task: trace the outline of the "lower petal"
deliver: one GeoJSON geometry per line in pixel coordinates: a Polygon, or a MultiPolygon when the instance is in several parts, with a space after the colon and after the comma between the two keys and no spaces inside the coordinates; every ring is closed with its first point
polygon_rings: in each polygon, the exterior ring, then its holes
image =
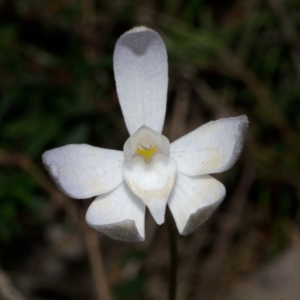
{"type": "Polygon", "coordinates": [[[161,154],[156,154],[148,164],[142,157],[136,157],[131,161],[124,165],[124,179],[133,193],[140,198],[149,209],[153,217],[158,224],[162,224],[164,221],[166,205],[176,179],[177,166],[174,160],[161,154]]]}
{"type": "Polygon", "coordinates": [[[140,242],[145,240],[145,206],[128,188],[124,182],[118,188],[109,193],[98,196],[91,204],[88,209],[86,215],[86,220],[89,225],[95,229],[105,234],[113,239],[128,242],[140,242]]]}
{"type": "Polygon", "coordinates": [[[208,175],[195,177],[190,177],[179,172],[178,171],[176,183],[172,192],[168,203],[177,227],[180,234],[184,235],[188,235],[208,219],[215,210],[220,204],[225,196],[226,192],[223,184],[212,177],[208,175]]]}

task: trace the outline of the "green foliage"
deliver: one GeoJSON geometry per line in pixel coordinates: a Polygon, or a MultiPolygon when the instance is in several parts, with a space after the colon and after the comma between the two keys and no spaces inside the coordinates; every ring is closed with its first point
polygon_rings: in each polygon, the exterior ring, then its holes
{"type": "Polygon", "coordinates": [[[145,279],[141,278],[136,278],[132,280],[125,281],[115,286],[113,290],[114,294],[121,299],[135,299],[142,291],[145,285],[145,279]]]}
{"type": "Polygon", "coordinates": [[[26,234],[26,229],[40,220],[34,220],[32,213],[36,213],[44,206],[45,202],[36,192],[36,184],[29,176],[18,170],[0,170],[0,182],[1,180],[0,191],[1,206],[0,213],[0,241],[6,244],[12,241],[13,238],[20,235],[26,234]]]}

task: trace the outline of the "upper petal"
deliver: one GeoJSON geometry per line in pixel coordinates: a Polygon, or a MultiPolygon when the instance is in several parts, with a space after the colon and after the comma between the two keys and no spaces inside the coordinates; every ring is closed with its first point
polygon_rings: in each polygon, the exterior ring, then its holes
{"type": "Polygon", "coordinates": [[[91,204],[88,209],[86,215],[86,220],[89,225],[95,229],[105,234],[111,238],[127,242],[139,242],[145,240],[145,206],[128,188],[125,183],[124,183],[111,192],[97,197],[91,204]]]}
{"type": "Polygon", "coordinates": [[[188,235],[209,218],[214,211],[220,204],[226,193],[224,185],[209,175],[194,177],[190,177],[179,172],[178,171],[176,183],[172,192],[168,203],[177,227],[180,234],[184,235],[188,235]]]}
{"type": "Polygon", "coordinates": [[[176,160],[179,171],[188,175],[192,176],[222,172],[228,169],[235,163],[239,156],[242,149],[245,130],[247,128],[248,120],[244,114],[243,116],[221,119],[207,123],[172,143],[170,147],[170,156],[176,160]]]}
{"type": "Polygon", "coordinates": [[[166,108],[166,101],[168,81],[168,69],[167,54],[165,45],[158,33],[145,27],[140,27],[136,27],[122,35],[117,42],[114,51],[114,71],[118,95],[123,114],[128,131],[132,134],[143,125],[145,125],[161,133],[163,127],[166,108]]]}
{"type": "Polygon", "coordinates": [[[125,164],[124,169],[124,179],[133,193],[139,197],[148,207],[153,217],[158,224],[162,224],[164,222],[165,210],[168,199],[176,178],[177,168],[176,164],[174,160],[161,154],[156,154],[152,159],[150,163],[145,162],[142,157],[136,157],[131,161],[125,164]]]}
{"type": "Polygon", "coordinates": [[[79,144],[77,145],[69,145],[50,150],[45,152],[42,157],[44,165],[57,184],[64,193],[70,197],[80,199],[87,198],[105,193],[110,191],[119,185],[123,180],[122,168],[124,164],[123,152],[119,151],[104,149],[84,144],[79,144]]]}

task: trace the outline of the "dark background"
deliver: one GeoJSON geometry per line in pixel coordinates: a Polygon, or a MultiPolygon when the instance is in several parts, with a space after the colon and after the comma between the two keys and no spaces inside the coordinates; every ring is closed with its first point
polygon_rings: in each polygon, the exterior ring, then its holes
{"type": "Polygon", "coordinates": [[[171,141],[210,120],[243,114],[249,117],[250,125],[243,153],[236,165],[230,170],[217,176],[227,187],[227,196],[222,205],[208,222],[188,237],[178,236],[178,299],[244,300],[263,299],[299,299],[299,267],[300,181],[300,89],[300,42],[298,32],[300,24],[300,1],[296,0],[212,0],[103,1],[89,0],[1,0],[0,5],[0,267],[0,298],[20,300],[17,291],[29,300],[84,299],[96,299],[93,280],[100,281],[96,268],[102,256],[106,278],[115,299],[167,299],[169,268],[167,229],[165,225],[157,226],[148,212],[146,226],[146,242],[141,244],[127,244],[113,241],[86,228],[84,221],[85,210],[90,202],[67,199],[53,186],[41,163],[41,155],[46,150],[71,143],[86,143],[107,148],[121,149],[128,135],[118,102],[113,75],[112,56],[115,42],[123,32],[137,25],[145,25],[158,31],[166,42],[169,58],[169,78],[168,104],[164,133],[171,141]],[[11,299],[4,291],[10,291],[11,299]]]}

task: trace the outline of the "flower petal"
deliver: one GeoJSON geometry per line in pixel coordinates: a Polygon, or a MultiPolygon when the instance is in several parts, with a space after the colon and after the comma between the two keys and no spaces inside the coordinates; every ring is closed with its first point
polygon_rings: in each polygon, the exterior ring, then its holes
{"type": "Polygon", "coordinates": [[[159,132],[162,132],[165,117],[168,80],[168,69],[167,54],[165,45],[158,33],[145,27],[136,27],[122,35],[116,43],[114,54],[114,70],[117,89],[120,103],[127,128],[131,135],[144,125],[159,132]]]}
{"type": "Polygon", "coordinates": [[[86,215],[86,220],[89,225],[95,229],[105,234],[113,239],[128,242],[142,242],[145,238],[145,206],[128,188],[124,182],[112,192],[98,196],[91,204],[88,209],[86,215]]]}
{"type": "Polygon", "coordinates": [[[43,163],[56,183],[65,194],[73,198],[82,199],[87,198],[111,191],[113,189],[119,185],[123,180],[122,168],[124,164],[124,159],[122,151],[117,151],[99,148],[84,144],[79,144],[77,145],[69,145],[47,151],[42,155],[43,163]]]}
{"type": "Polygon", "coordinates": [[[194,177],[190,177],[178,172],[176,183],[172,192],[168,203],[177,227],[180,234],[184,235],[188,235],[209,218],[214,211],[220,204],[225,196],[226,192],[225,188],[221,182],[208,175],[194,177]]]}
{"type": "Polygon", "coordinates": [[[238,117],[226,118],[207,123],[172,143],[170,147],[170,154],[177,162],[179,171],[188,175],[192,176],[222,172],[228,169],[235,163],[239,156],[243,146],[244,134],[248,124],[248,120],[246,116],[243,115],[238,117]]]}
{"type": "Polygon", "coordinates": [[[165,210],[169,195],[173,187],[176,178],[177,168],[176,164],[174,160],[161,154],[156,154],[148,164],[142,157],[136,157],[131,161],[125,164],[124,169],[124,178],[132,192],[140,198],[149,209],[154,219],[160,226],[164,221],[165,210]]]}

